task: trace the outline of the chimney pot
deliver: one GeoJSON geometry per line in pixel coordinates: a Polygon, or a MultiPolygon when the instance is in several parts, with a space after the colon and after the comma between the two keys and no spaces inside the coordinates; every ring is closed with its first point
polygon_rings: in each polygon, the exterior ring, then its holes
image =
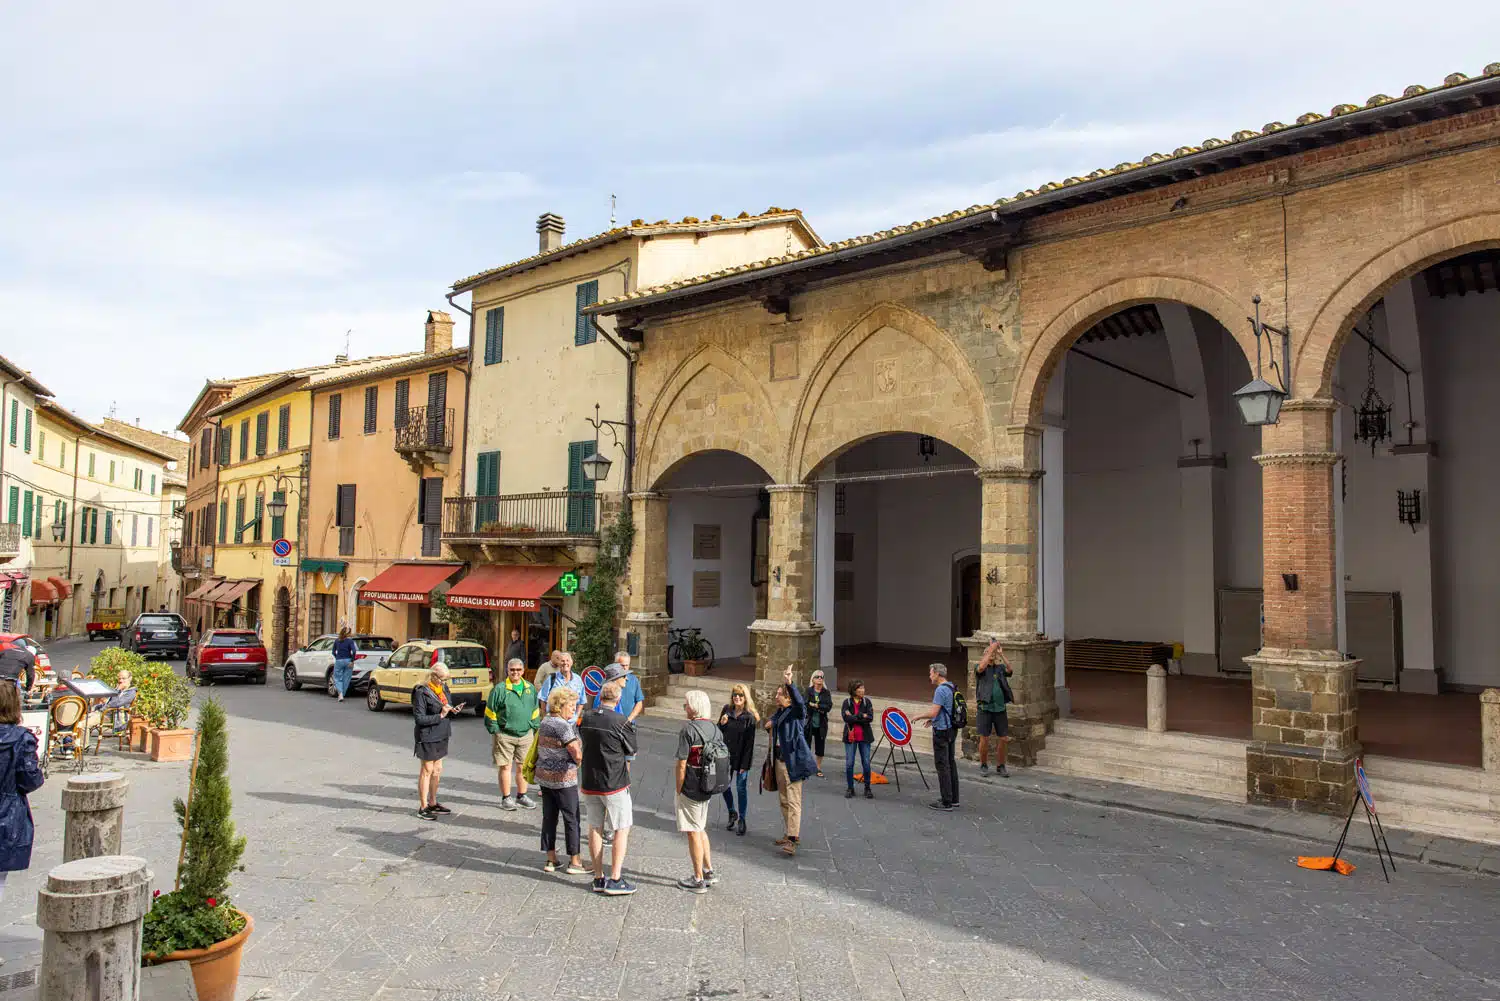
{"type": "Polygon", "coordinates": [[[348,355],[342,353],[335,356],[335,364],[343,364],[348,362],[348,355]]]}
{"type": "Polygon", "coordinates": [[[544,253],[554,250],[562,245],[565,226],[563,217],[554,213],[548,212],[539,217],[536,226],[539,237],[539,252],[544,253]]]}
{"type": "Polygon", "coordinates": [[[428,313],[425,325],[424,352],[428,355],[449,351],[452,347],[454,321],[449,313],[443,311],[433,310],[428,313]]]}

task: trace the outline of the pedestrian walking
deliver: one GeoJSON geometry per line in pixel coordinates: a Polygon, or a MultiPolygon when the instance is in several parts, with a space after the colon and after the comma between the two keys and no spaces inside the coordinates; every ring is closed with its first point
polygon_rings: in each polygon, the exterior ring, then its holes
{"type": "Polygon", "coordinates": [[[450,717],[461,711],[461,707],[453,704],[448,684],[449,670],[439,662],[432,667],[425,682],[414,687],[411,696],[415,735],[415,755],[420,761],[418,781],[419,799],[418,817],[427,821],[453,812],[438,802],[437,797],[444,759],[447,755],[451,729],[450,717]]]}
{"type": "MultiPolygon", "coordinates": [[[[693,893],[703,893],[719,880],[712,867],[710,842],[707,832],[708,813],[713,791],[704,787],[704,770],[708,759],[720,756],[728,758],[728,750],[718,729],[710,717],[711,702],[707,694],[700,690],[690,690],[684,697],[684,711],[688,719],[679,732],[676,759],[676,815],[678,830],[687,837],[692,873],[678,881],[678,886],[693,893]]],[[[706,782],[712,783],[714,775],[710,771],[706,782]]]]}
{"type": "Polygon", "coordinates": [[[817,768],[816,775],[820,778],[825,777],[822,768],[826,749],[826,738],[828,730],[828,717],[832,709],[832,696],[826,687],[824,672],[820,669],[813,672],[806,692],[807,712],[806,736],[815,756],[817,768]]]}
{"type": "MultiPolygon", "coordinates": [[[[541,721],[540,707],[537,689],[524,678],[525,664],[520,658],[508,660],[505,681],[492,687],[487,699],[484,715],[486,729],[492,736],[492,760],[498,772],[498,782],[502,798],[500,805],[501,810],[535,809],[538,805],[527,793],[527,781],[521,769],[541,721]]],[[[558,691],[572,691],[560,687],[558,691]]]]}
{"type": "Polygon", "coordinates": [[[718,725],[729,752],[732,788],[724,790],[723,797],[728,810],[727,829],[742,837],[746,832],[748,774],[752,766],[756,732],[761,721],[747,685],[738,683],[731,687],[730,703],[721,710],[718,725]]]}
{"type": "Polygon", "coordinates": [[[934,663],[929,666],[929,682],[935,686],[933,699],[925,718],[924,725],[931,728],[934,765],[940,786],[940,799],[928,805],[932,809],[946,811],[956,810],[960,804],[956,766],[956,745],[959,733],[955,713],[956,687],[947,680],[947,665],[934,663]]]}
{"type": "Polygon", "coordinates": [[[874,799],[871,787],[871,746],[873,738],[874,705],[866,696],[864,682],[855,678],[848,686],[849,697],[844,700],[841,707],[846,768],[846,798],[853,798],[855,794],[854,779],[854,770],[856,755],[861,760],[865,799],[874,799]]]}
{"type": "Polygon", "coordinates": [[[622,683],[612,680],[603,686],[600,707],[586,710],[578,727],[583,746],[583,755],[580,767],[580,790],[584,813],[589,826],[589,838],[594,876],[592,890],[607,895],[629,895],[637,888],[623,877],[623,863],[626,855],[629,831],[633,823],[628,758],[637,752],[635,730],[617,710],[622,683]],[[603,851],[605,834],[612,835],[609,875],[605,873],[603,851]]]}
{"type": "Polygon", "coordinates": [[[29,869],[34,837],[34,827],[27,795],[43,786],[44,778],[39,762],[37,737],[21,724],[21,692],[17,684],[0,684],[0,748],[8,752],[0,769],[0,900],[3,900],[8,872],[29,869]]]}
{"type": "Polygon", "coordinates": [[[350,635],[349,626],[342,626],[333,647],[333,680],[338,702],[343,702],[352,678],[352,666],[357,654],[357,647],[350,635]]]}
{"type": "Polygon", "coordinates": [[[548,715],[541,721],[536,738],[538,742],[534,776],[541,790],[542,804],[541,848],[546,853],[545,872],[554,872],[561,867],[557,854],[557,824],[562,821],[569,860],[564,872],[569,875],[583,875],[590,871],[581,862],[580,806],[579,797],[579,765],[583,756],[581,737],[573,721],[576,711],[576,697],[570,689],[558,688],[549,698],[547,705],[548,715]]]}
{"type": "Polygon", "coordinates": [[[997,638],[986,649],[976,669],[976,694],[978,702],[977,729],[979,746],[978,751],[981,777],[989,775],[989,755],[991,738],[995,741],[995,755],[996,773],[1002,777],[1009,777],[1006,762],[1009,741],[1007,703],[1015,701],[1006,677],[1013,673],[1000,648],[1000,642],[997,638]]]}
{"type": "MultiPolygon", "coordinates": [[[[543,692],[544,686],[551,675],[559,669],[565,655],[562,651],[553,650],[547,659],[539,665],[533,680],[539,694],[543,692]]],[[[541,696],[545,703],[545,696],[541,696]]]]}
{"type": "Polygon", "coordinates": [[[802,810],[802,782],[816,772],[816,762],[806,740],[806,702],[794,679],[793,665],[788,665],[783,674],[783,682],[775,692],[776,711],[764,724],[772,736],[771,754],[776,787],[784,825],[784,835],[774,843],[788,856],[795,856],[799,842],[802,810]]]}

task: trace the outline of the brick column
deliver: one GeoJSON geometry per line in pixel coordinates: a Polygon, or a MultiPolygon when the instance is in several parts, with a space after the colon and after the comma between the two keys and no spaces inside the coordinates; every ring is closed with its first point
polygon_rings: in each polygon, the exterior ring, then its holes
{"type": "Polygon", "coordinates": [[[814,620],[817,487],[809,484],[778,484],[767,487],[770,497],[769,553],[770,579],[767,617],[751,624],[756,658],[756,694],[763,702],[780,682],[786,665],[794,664],[798,683],[805,685],[810,674],[819,667],[823,626],[814,620]]]}
{"type": "Polygon", "coordinates": [[[1256,457],[1263,469],[1263,582],[1264,618],[1262,650],[1246,660],[1253,673],[1252,741],[1247,754],[1247,792],[1250,802],[1335,814],[1347,811],[1355,796],[1354,763],[1360,752],[1357,727],[1356,660],[1346,659],[1337,649],[1337,603],[1333,468],[1337,459],[1332,422],[1336,404],[1331,400],[1289,400],[1284,404],[1278,424],[1263,428],[1263,453],[1256,457]],[[1296,590],[1290,590],[1284,574],[1296,574],[1296,590]]]}
{"type": "Polygon", "coordinates": [[[668,677],[667,658],[669,618],[666,611],[668,498],[662,493],[642,492],[630,494],[635,535],[629,560],[629,589],[623,626],[627,634],[619,644],[619,649],[628,649],[628,634],[634,634],[638,642],[632,665],[648,697],[665,692],[668,677]]]}
{"type": "Polygon", "coordinates": [[[959,638],[967,650],[969,694],[973,704],[978,660],[988,642],[997,637],[1014,672],[1010,681],[1016,701],[1010,705],[1010,761],[1023,765],[1033,764],[1057,718],[1056,685],[1056,641],[1045,638],[1038,630],[1040,540],[1039,517],[1042,428],[1026,426],[1007,429],[1005,464],[979,471],[981,485],[981,629],[972,637],[959,638]]]}

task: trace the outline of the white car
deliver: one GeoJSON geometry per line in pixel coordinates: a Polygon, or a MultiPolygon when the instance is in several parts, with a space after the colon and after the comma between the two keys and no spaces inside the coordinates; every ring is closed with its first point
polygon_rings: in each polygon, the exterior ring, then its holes
{"type": "MultiPolygon", "coordinates": [[[[330,696],[336,695],[333,685],[333,648],[337,637],[334,633],[319,637],[300,650],[290,654],[284,666],[283,678],[285,688],[290,691],[297,691],[305,684],[321,686],[330,696]]],[[[383,666],[397,645],[391,637],[370,635],[352,635],[357,650],[349,689],[351,693],[368,685],[370,673],[374,668],[383,666]]]]}

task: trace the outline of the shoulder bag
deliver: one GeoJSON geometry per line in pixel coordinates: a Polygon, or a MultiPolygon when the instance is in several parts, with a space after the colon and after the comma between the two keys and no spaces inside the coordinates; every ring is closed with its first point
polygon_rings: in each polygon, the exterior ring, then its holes
{"type": "Polygon", "coordinates": [[[763,764],[760,782],[760,791],[765,792],[778,792],[778,785],[775,767],[776,753],[776,729],[774,721],[770,731],[770,744],[768,755],[763,764]]]}

